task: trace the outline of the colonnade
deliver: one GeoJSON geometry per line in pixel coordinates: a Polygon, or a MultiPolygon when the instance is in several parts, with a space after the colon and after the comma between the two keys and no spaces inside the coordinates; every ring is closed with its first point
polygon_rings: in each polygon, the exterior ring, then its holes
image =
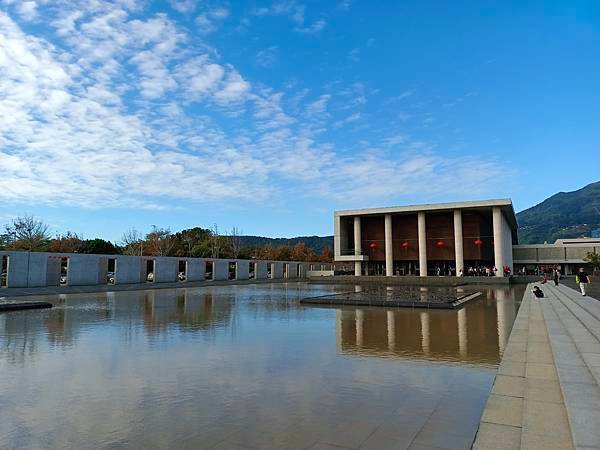
{"type": "MultiPolygon", "coordinates": [[[[503,277],[502,269],[507,259],[505,254],[506,245],[502,211],[499,206],[492,207],[494,260],[497,269],[496,276],[503,277]]],[[[455,265],[457,273],[462,269],[464,274],[464,259],[462,213],[462,209],[455,209],[453,212],[455,265]]],[[[419,272],[420,276],[427,276],[427,248],[426,211],[418,211],[418,228],[419,272]]],[[[384,214],[385,238],[385,260],[386,276],[393,276],[393,257],[392,214],[384,214]]],[[[354,216],[354,241],[355,255],[362,255],[361,236],[361,216],[354,216]]],[[[355,276],[362,276],[362,261],[355,261],[355,276]]]]}

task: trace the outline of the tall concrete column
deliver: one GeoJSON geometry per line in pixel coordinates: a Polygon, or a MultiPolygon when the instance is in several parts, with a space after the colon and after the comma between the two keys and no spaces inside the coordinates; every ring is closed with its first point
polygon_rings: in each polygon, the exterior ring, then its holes
{"type": "Polygon", "coordinates": [[[462,211],[458,209],[454,211],[454,233],[455,255],[455,263],[456,275],[458,276],[460,270],[462,269],[464,275],[464,263],[463,240],[462,217],[462,211]]]}
{"type": "Polygon", "coordinates": [[[426,225],[425,212],[418,212],[418,235],[419,257],[419,264],[420,276],[427,276],[427,256],[426,233],[426,225]]]}
{"type": "Polygon", "coordinates": [[[392,218],[391,214],[385,214],[385,250],[386,272],[386,276],[393,276],[393,257],[392,234],[392,218]]]}
{"type": "MultiPolygon", "coordinates": [[[[360,216],[354,216],[354,248],[355,256],[361,255],[362,251],[361,244],[361,220],[360,216]]],[[[361,261],[355,261],[355,276],[361,276],[362,272],[362,265],[361,261]]]]}
{"type": "Polygon", "coordinates": [[[503,277],[503,267],[505,259],[504,254],[504,250],[503,221],[502,212],[500,207],[495,206],[492,210],[493,222],[494,253],[495,266],[497,269],[496,276],[503,277]]]}

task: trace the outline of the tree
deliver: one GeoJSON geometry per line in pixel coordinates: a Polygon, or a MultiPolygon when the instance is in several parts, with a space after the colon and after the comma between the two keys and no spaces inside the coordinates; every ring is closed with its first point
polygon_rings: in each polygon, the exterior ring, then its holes
{"type": "Polygon", "coordinates": [[[600,268],[600,254],[598,253],[592,252],[588,252],[585,257],[584,260],[592,265],[594,269],[600,268]]]}
{"type": "Polygon", "coordinates": [[[174,246],[171,253],[176,256],[192,256],[194,247],[208,241],[210,237],[210,230],[199,227],[193,227],[195,228],[183,230],[174,234],[174,246]]]}
{"type": "Polygon", "coordinates": [[[169,256],[172,249],[173,249],[175,242],[169,228],[159,228],[153,225],[152,231],[147,234],[146,237],[147,244],[149,247],[151,254],[155,256],[169,256]]]}
{"type": "Polygon", "coordinates": [[[323,250],[319,258],[320,261],[323,262],[329,263],[333,262],[333,258],[334,258],[333,252],[330,247],[326,246],[328,247],[323,248],[323,250]]]}
{"type": "Polygon", "coordinates": [[[142,236],[135,228],[131,228],[122,235],[121,241],[121,245],[123,248],[123,254],[128,255],[139,256],[143,256],[143,241],[142,236]]]}
{"type": "Polygon", "coordinates": [[[230,233],[229,240],[229,244],[231,249],[232,257],[236,260],[239,256],[242,244],[241,236],[242,232],[238,228],[234,226],[230,233]]]}
{"type": "Polygon", "coordinates": [[[305,261],[307,262],[314,261],[317,259],[317,256],[313,250],[307,246],[304,242],[300,242],[293,246],[291,250],[291,261],[305,261]]]}
{"type": "Polygon", "coordinates": [[[12,221],[12,223],[6,226],[6,230],[7,240],[9,241],[8,248],[20,250],[35,251],[42,250],[49,242],[51,237],[49,231],[49,226],[41,221],[36,220],[33,216],[25,215],[27,216],[18,217],[12,221]]]}
{"type": "Polygon", "coordinates": [[[193,246],[192,251],[192,256],[197,257],[203,258],[207,258],[211,257],[212,251],[209,241],[205,241],[200,243],[193,246]]]}
{"type": "Polygon", "coordinates": [[[220,254],[221,250],[221,243],[222,243],[220,238],[217,224],[215,223],[213,227],[210,231],[211,231],[210,239],[211,255],[212,258],[218,258],[220,254]]]}
{"type": "Polygon", "coordinates": [[[6,233],[0,234],[0,249],[3,250],[7,248],[10,244],[12,242],[12,238],[10,234],[8,232],[6,233]]]}
{"type": "Polygon", "coordinates": [[[83,242],[80,251],[81,253],[92,254],[101,254],[110,255],[119,254],[119,248],[115,246],[112,242],[97,238],[96,239],[86,240],[83,242]]]}
{"type": "Polygon", "coordinates": [[[83,245],[83,241],[80,236],[75,233],[69,231],[63,235],[57,235],[55,239],[52,240],[48,246],[48,251],[52,252],[65,253],[75,253],[80,252],[83,245]]]}

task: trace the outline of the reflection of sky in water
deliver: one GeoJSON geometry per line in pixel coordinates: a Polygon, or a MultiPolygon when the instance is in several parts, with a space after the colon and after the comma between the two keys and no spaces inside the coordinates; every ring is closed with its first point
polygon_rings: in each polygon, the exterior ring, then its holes
{"type": "Polygon", "coordinates": [[[227,438],[243,436],[261,447],[261,439],[306,439],[347,427],[350,420],[375,421],[399,406],[412,410],[430,402],[466,405],[464,410],[480,414],[500,355],[517,311],[511,290],[488,290],[483,298],[458,311],[439,311],[301,307],[296,300],[349,287],[299,284],[258,285],[69,295],[44,297],[56,303],[55,309],[1,314],[0,323],[0,448],[91,448],[129,445],[148,448],[184,447],[207,448],[227,438]]]}

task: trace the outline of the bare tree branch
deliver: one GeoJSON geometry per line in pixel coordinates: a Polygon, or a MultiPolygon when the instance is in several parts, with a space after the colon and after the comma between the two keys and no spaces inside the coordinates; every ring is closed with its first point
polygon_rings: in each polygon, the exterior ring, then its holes
{"type": "Polygon", "coordinates": [[[138,256],[142,256],[143,252],[143,242],[142,235],[135,228],[131,228],[122,235],[121,241],[121,245],[123,248],[123,254],[127,255],[138,256]]]}
{"type": "Polygon", "coordinates": [[[34,251],[42,249],[49,241],[51,237],[49,231],[49,225],[37,220],[32,216],[26,215],[27,216],[18,217],[12,221],[12,223],[6,226],[6,234],[8,238],[10,248],[19,249],[30,251],[34,251]]]}
{"type": "Polygon", "coordinates": [[[229,239],[233,258],[237,259],[240,253],[242,242],[241,236],[242,232],[238,228],[234,226],[230,233],[229,239]]]}

